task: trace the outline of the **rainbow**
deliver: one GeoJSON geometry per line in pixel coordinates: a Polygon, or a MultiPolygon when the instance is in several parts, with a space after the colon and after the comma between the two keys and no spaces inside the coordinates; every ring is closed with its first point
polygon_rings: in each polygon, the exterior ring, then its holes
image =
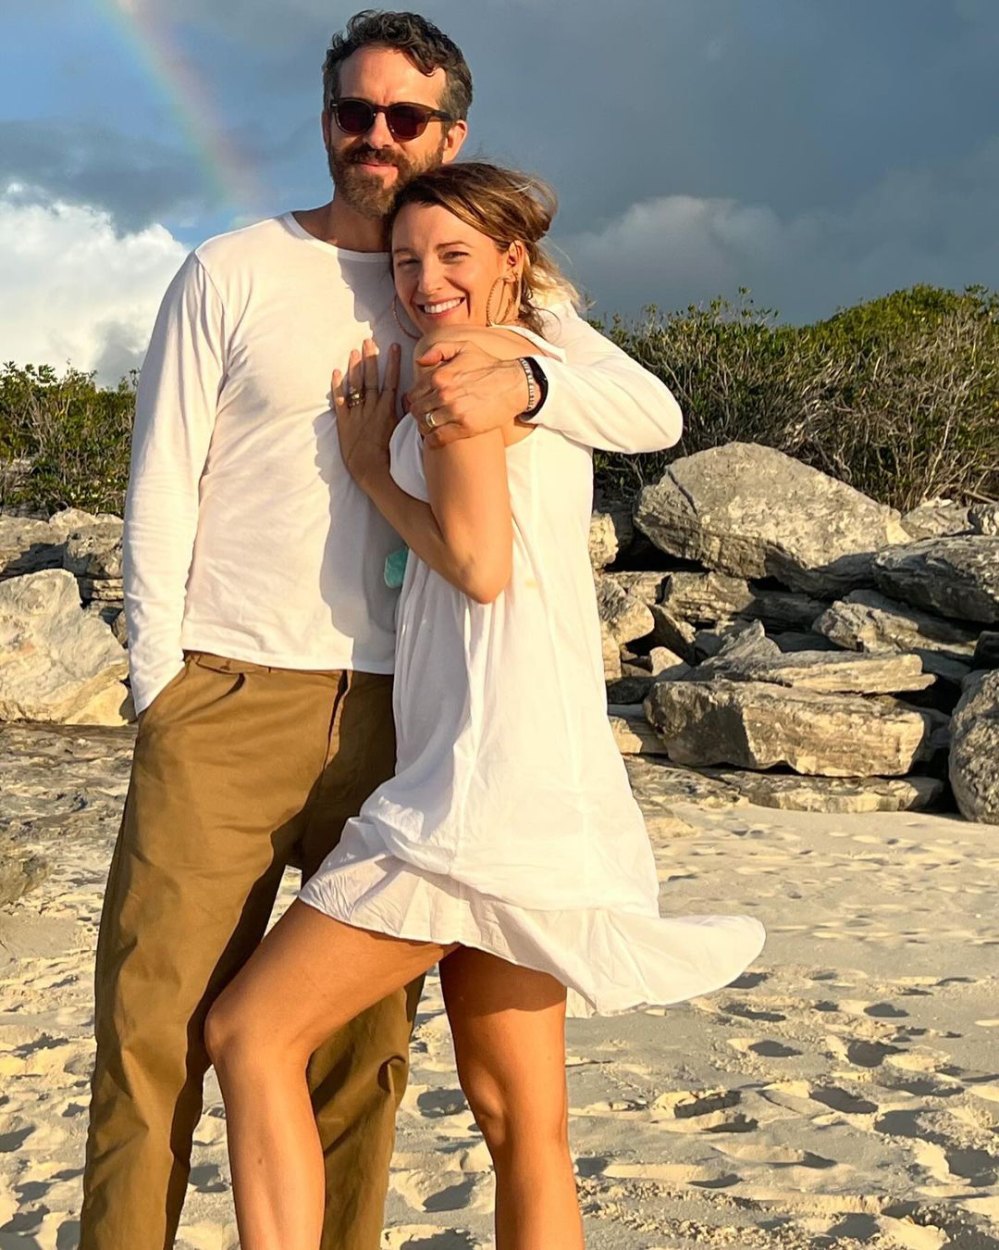
{"type": "Polygon", "coordinates": [[[218,106],[165,21],[153,11],[156,0],[96,0],[97,6],[105,12],[109,22],[131,51],[157,95],[167,106],[213,191],[239,215],[252,214],[263,201],[263,194],[254,168],[228,136],[228,128],[219,114],[218,106]]]}

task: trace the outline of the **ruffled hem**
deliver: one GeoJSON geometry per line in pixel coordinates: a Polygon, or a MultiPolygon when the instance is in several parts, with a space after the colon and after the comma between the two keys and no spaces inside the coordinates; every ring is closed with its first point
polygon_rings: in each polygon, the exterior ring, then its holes
{"type": "Polygon", "coordinates": [[[462,945],[482,950],[513,963],[550,974],[568,988],[567,1011],[570,1016],[610,1015],[679,1002],[718,990],[737,978],[758,956],[766,938],[761,922],[746,916],[700,916],[666,917],[593,908],[546,911],[526,909],[476,892],[447,877],[426,872],[387,854],[326,865],[305,885],[299,898],[311,907],[351,925],[412,940],[462,945]]]}

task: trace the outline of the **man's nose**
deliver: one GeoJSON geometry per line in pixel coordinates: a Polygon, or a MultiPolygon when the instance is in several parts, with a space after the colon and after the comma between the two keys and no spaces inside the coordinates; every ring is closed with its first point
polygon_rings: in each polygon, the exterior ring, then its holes
{"type": "Polygon", "coordinates": [[[374,148],[386,148],[394,145],[395,141],[389,129],[385,112],[376,112],[371,126],[365,136],[367,143],[374,148]]]}

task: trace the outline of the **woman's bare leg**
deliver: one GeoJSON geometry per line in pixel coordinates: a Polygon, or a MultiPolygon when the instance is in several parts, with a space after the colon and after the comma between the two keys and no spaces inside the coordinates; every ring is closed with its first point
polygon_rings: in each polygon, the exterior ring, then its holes
{"type": "Polygon", "coordinates": [[[454,1039],[459,1079],[491,1154],[496,1172],[496,1250],[582,1250],[583,1235],[568,1137],[568,1105],[565,1076],[565,988],[549,975],[518,967],[484,952],[459,947],[441,963],[441,981],[454,1039]]]}
{"type": "Polygon", "coordinates": [[[367,1007],[419,976],[444,956],[448,949],[431,943],[411,942],[347,926],[296,900],[213,1007],[205,1027],[205,1041],[216,1069],[225,1102],[235,1205],[242,1250],[318,1250],[324,1209],[324,1174],[321,1148],[306,1080],[308,1058],[329,1035],[367,1007]]]}

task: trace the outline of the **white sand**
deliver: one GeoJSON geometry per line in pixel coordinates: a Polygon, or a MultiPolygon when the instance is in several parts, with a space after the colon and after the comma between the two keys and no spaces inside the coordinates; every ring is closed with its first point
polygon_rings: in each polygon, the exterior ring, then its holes
{"type": "MultiPolygon", "coordinates": [[[[677,1008],[572,1024],[568,1040],[572,1130],[590,1250],[632,1250],[687,1246],[999,1249],[999,914],[995,893],[999,830],[925,815],[818,816],[742,807],[713,813],[684,805],[675,811],[697,831],[686,836],[655,835],[668,909],[675,911],[750,911],[766,923],[771,938],[761,960],[736,987],[677,1008]]],[[[109,843],[76,837],[63,842],[54,874],[0,922],[0,1069],[3,1093],[0,1135],[0,1250],[71,1250],[75,1247],[90,1063],[92,957],[109,843]]],[[[400,1113],[384,1245],[395,1250],[460,1250],[489,1244],[492,1195],[488,1158],[457,1086],[438,983],[430,979],[414,1037],[412,1079],[400,1113]]],[[[230,1209],[222,1112],[217,1087],[210,1082],[180,1238],[181,1250],[229,1250],[237,1245],[230,1209]]]]}

